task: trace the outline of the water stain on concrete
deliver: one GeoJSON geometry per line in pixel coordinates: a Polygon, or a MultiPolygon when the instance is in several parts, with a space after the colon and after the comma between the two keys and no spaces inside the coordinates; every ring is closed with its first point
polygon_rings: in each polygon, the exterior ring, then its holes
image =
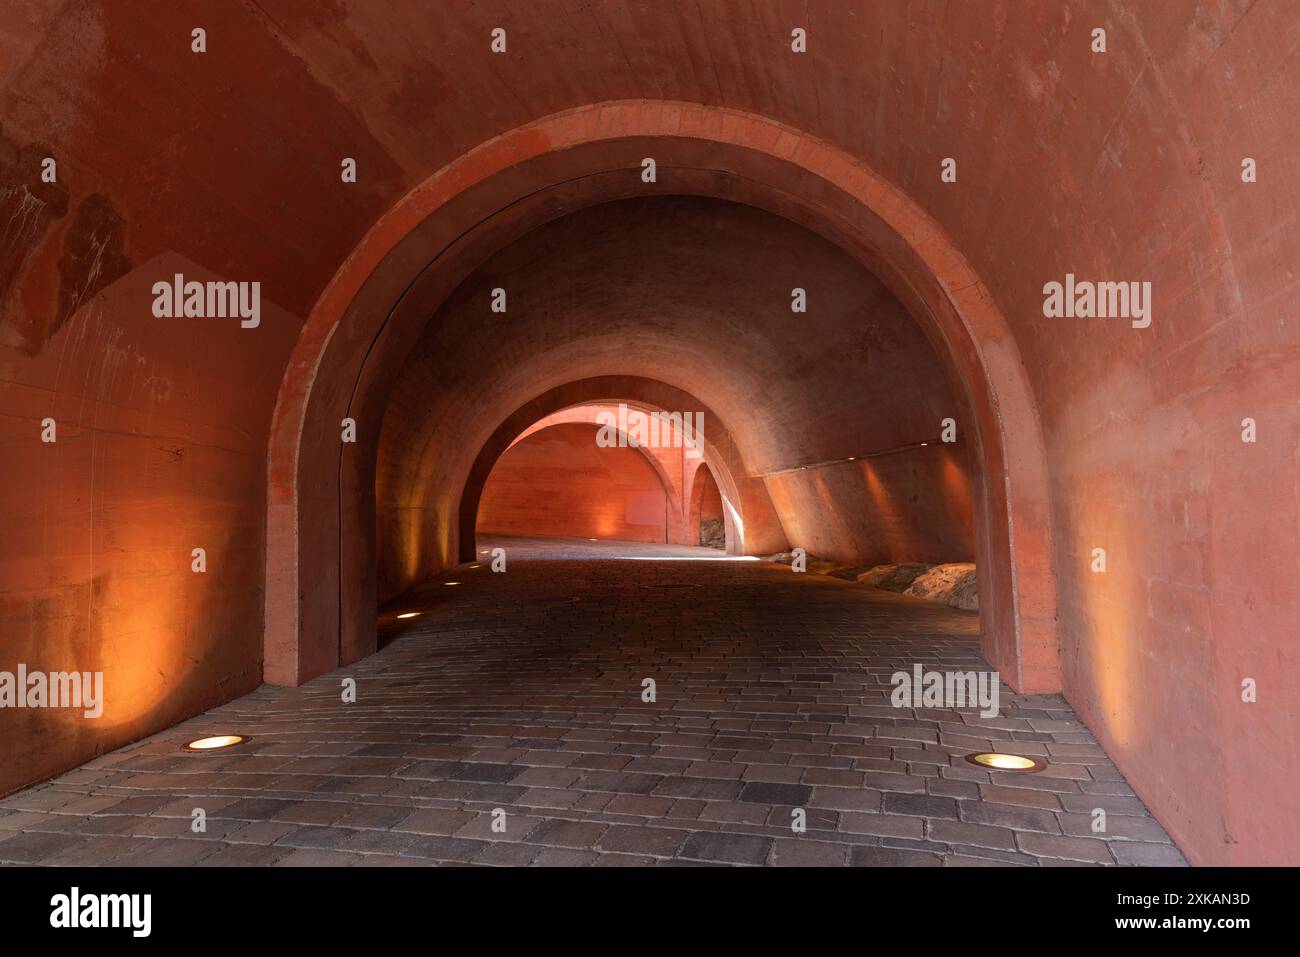
{"type": "Polygon", "coordinates": [[[63,251],[59,264],[60,283],[56,318],[49,331],[51,335],[86,302],[102,289],[128,273],[133,265],[125,253],[124,237],[126,222],[106,196],[96,193],[85,198],[78,206],[75,218],[64,236],[63,251]]]}
{"type": "Polygon", "coordinates": [[[53,225],[67,214],[69,203],[68,191],[59,183],[46,183],[41,180],[42,160],[53,152],[41,144],[18,145],[0,132],[0,341],[33,352],[40,350],[27,348],[34,335],[23,309],[14,300],[33,257],[53,225]]]}

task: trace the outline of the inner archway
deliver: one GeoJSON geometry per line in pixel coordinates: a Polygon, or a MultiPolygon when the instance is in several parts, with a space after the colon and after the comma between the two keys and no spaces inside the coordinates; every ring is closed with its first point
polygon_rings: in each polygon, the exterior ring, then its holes
{"type": "Polygon", "coordinates": [[[625,432],[619,435],[623,442],[607,447],[599,444],[600,427],[580,421],[542,423],[519,437],[495,464],[481,493],[476,523],[478,533],[535,537],[550,537],[668,543],[670,527],[680,520],[680,503],[661,462],[648,450],[629,445],[625,432]]]}
{"type": "Polygon", "coordinates": [[[784,543],[784,534],[759,481],[744,476],[745,466],[736,453],[735,443],[725,426],[696,396],[654,380],[623,376],[597,378],[568,383],[536,398],[501,422],[479,452],[463,486],[459,508],[459,561],[472,561],[476,554],[476,529],[481,527],[483,489],[497,463],[508,450],[537,430],[564,423],[585,423],[595,428],[596,442],[639,449],[657,474],[665,490],[667,514],[666,543],[694,544],[684,503],[689,500],[692,478],[697,468],[710,461],[721,476],[731,500],[723,530],[725,549],[731,554],[742,554],[746,548],[742,515],[747,509],[753,517],[749,548],[774,550],[784,543]],[[530,425],[521,424],[535,414],[542,416],[530,425]],[[623,397],[614,401],[607,396],[616,394],[623,397]],[[663,429],[650,427],[661,420],[663,429]],[[693,423],[682,429],[686,417],[693,423]],[[668,405],[680,410],[669,413],[668,405]]]}
{"type": "MultiPolygon", "coordinates": [[[[488,145],[432,179],[385,219],[319,302],[281,395],[272,443],[272,494],[268,525],[269,549],[277,554],[268,598],[267,676],[298,681],[336,663],[353,660],[373,646],[373,626],[366,622],[368,574],[347,556],[366,555],[366,547],[345,546],[342,577],[326,573],[300,594],[301,564],[319,554],[302,539],[330,534],[330,509],[311,524],[290,516],[312,506],[298,477],[311,457],[329,448],[324,435],[293,439],[294,429],[330,421],[329,405],[374,431],[385,404],[377,383],[388,381],[419,329],[420,304],[443,299],[481,252],[576,205],[645,192],[633,172],[648,149],[657,153],[662,194],[667,172],[674,192],[725,195],[776,212],[825,236],[866,263],[888,286],[930,339],[951,383],[965,432],[974,438],[976,545],[985,574],[981,579],[985,653],[1015,688],[1046,691],[1058,686],[1048,522],[1041,439],[1021,368],[1001,317],[960,255],[918,209],[867,170],[827,145],[761,119],[682,103],[669,111],[643,109],[641,104],[613,104],[554,117],[488,145]],[[562,148],[569,175],[558,179],[541,159],[562,148]],[[336,646],[303,641],[302,635],[340,634],[336,646]],[[292,593],[278,591],[276,578],[291,576],[292,593]],[[322,415],[302,416],[309,405],[323,401],[322,415]],[[410,278],[411,262],[434,263],[410,278]],[[387,318],[364,333],[366,316],[387,318]],[[276,550],[292,545],[293,559],[285,562],[276,550]],[[342,603],[327,600],[336,588],[345,592],[342,603]],[[383,301],[395,304],[376,314],[374,306],[383,301]]],[[[341,542],[363,533],[371,500],[368,459],[344,454],[337,493],[318,482],[309,498],[342,493],[341,542]]]]}
{"type": "Polygon", "coordinates": [[[726,512],[719,487],[707,465],[701,461],[695,470],[691,480],[690,513],[687,526],[689,532],[694,540],[690,543],[710,547],[725,547],[724,521],[726,512]]]}

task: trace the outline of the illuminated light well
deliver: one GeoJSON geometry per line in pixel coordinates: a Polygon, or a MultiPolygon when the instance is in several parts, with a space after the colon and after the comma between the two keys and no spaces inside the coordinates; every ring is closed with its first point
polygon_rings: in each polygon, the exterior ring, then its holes
{"type": "Polygon", "coordinates": [[[186,744],[184,750],[194,752],[204,752],[232,747],[246,742],[250,739],[241,735],[228,734],[224,735],[211,736],[197,739],[186,744]]]}
{"type": "Polygon", "coordinates": [[[449,581],[442,583],[446,586],[452,586],[462,584],[458,581],[449,581]]]}
{"type": "Polygon", "coordinates": [[[399,620],[409,619],[417,617],[422,613],[419,612],[409,612],[403,613],[396,616],[399,620]]]}
{"type": "Polygon", "coordinates": [[[1040,771],[1046,767],[1045,763],[1041,760],[1020,755],[996,753],[980,753],[966,755],[966,760],[973,764],[994,770],[1023,772],[1040,771]]]}

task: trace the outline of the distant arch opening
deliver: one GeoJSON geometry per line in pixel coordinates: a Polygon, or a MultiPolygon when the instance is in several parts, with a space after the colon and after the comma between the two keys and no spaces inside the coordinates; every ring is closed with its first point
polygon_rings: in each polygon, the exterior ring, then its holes
{"type": "Polygon", "coordinates": [[[700,463],[692,477],[691,503],[688,526],[694,540],[689,543],[714,548],[725,548],[725,510],[720,490],[707,464],[700,463]]]}
{"type": "Polygon", "coordinates": [[[594,539],[669,544],[671,526],[680,520],[680,506],[664,468],[650,449],[634,447],[626,442],[609,446],[600,444],[600,428],[596,424],[576,421],[548,424],[521,435],[496,462],[482,490],[475,523],[479,534],[594,539]]]}

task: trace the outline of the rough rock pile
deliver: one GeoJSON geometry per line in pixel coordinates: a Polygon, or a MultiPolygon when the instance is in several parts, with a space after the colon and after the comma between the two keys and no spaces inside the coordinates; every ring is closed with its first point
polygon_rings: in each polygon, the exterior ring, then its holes
{"type": "MultiPolygon", "coordinates": [[[[874,566],[864,571],[860,568],[841,565],[808,553],[806,557],[806,570],[808,574],[828,575],[925,600],[937,602],[961,609],[978,611],[978,590],[975,564],[968,562],[934,564],[926,563],[883,564],[874,566]]],[[[765,560],[790,565],[793,558],[790,550],[768,556],[765,560]]]]}
{"type": "Polygon", "coordinates": [[[934,566],[916,578],[904,593],[910,595],[968,610],[978,610],[978,593],[976,587],[976,571],[974,563],[948,563],[934,566]]]}
{"type": "Polygon", "coordinates": [[[869,586],[897,592],[902,592],[912,585],[916,578],[934,566],[924,563],[910,563],[894,565],[877,565],[866,572],[857,576],[858,582],[869,586]]]}
{"type": "Polygon", "coordinates": [[[973,562],[934,564],[914,563],[891,565],[879,565],[856,577],[858,582],[869,586],[901,593],[927,600],[939,602],[965,610],[978,610],[978,596],[976,568],[973,562]]]}
{"type": "MultiPolygon", "coordinates": [[[[826,575],[842,567],[838,563],[817,557],[810,553],[806,553],[805,557],[806,563],[806,574],[826,575]]],[[[793,557],[791,551],[783,551],[767,557],[768,561],[791,565],[793,557]]]]}
{"type": "Polygon", "coordinates": [[[725,548],[725,527],[723,518],[701,520],[699,524],[700,542],[702,546],[721,549],[725,548]]]}

